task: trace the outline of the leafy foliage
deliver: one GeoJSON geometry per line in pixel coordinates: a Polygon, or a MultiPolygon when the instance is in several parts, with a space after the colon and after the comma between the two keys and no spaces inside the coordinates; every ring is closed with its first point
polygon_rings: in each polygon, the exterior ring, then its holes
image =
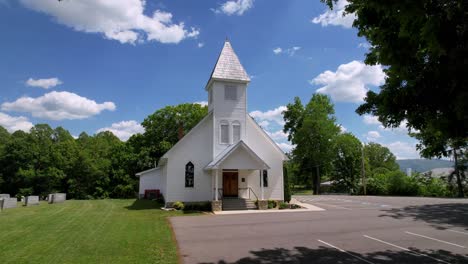
{"type": "MultiPolygon", "coordinates": [[[[364,104],[358,107],[357,113],[362,114],[368,113],[376,115],[385,127],[396,127],[405,121],[412,135],[419,140],[418,148],[423,157],[455,157],[455,173],[460,198],[464,196],[463,187],[464,168],[457,162],[457,152],[465,152],[468,147],[468,88],[466,64],[468,59],[468,1],[424,0],[400,1],[357,0],[350,0],[344,11],[357,14],[353,25],[358,31],[358,35],[365,37],[372,46],[366,56],[365,63],[371,65],[380,64],[384,66],[387,77],[379,92],[369,91],[364,104]]],[[[321,0],[332,7],[336,0],[321,0]]]]}
{"type": "Polygon", "coordinates": [[[313,192],[317,193],[320,182],[320,176],[318,173],[319,169],[325,172],[331,168],[331,158],[333,155],[333,138],[340,132],[340,128],[336,123],[336,119],[334,115],[334,107],[330,100],[326,95],[318,94],[314,94],[307,105],[303,106],[299,98],[295,98],[293,103],[287,104],[287,109],[284,113],[285,126],[284,127],[284,132],[289,134],[288,138],[296,147],[292,150],[293,160],[298,164],[301,175],[310,175],[308,178],[313,181],[315,187],[313,192]],[[315,171],[315,177],[310,173],[315,171]]]}
{"type": "Polygon", "coordinates": [[[123,142],[110,132],[106,131],[91,136],[83,132],[75,140],[68,131],[61,127],[53,129],[48,124],[37,124],[27,133],[19,130],[11,134],[0,125],[0,192],[23,195],[26,193],[44,196],[52,192],[67,192],[69,198],[82,199],[105,198],[127,198],[134,197],[137,189],[137,181],[135,173],[154,166],[156,160],[169,148],[177,142],[177,129],[180,123],[187,132],[207,114],[207,108],[199,105],[184,104],[177,106],[169,106],[159,110],[145,119],[144,124],[147,132],[132,136],[127,142],[123,142]]]}

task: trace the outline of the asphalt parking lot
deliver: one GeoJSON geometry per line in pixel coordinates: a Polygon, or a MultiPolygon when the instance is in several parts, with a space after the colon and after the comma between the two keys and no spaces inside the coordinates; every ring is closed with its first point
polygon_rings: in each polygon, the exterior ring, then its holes
{"type": "Polygon", "coordinates": [[[294,196],[298,200],[326,209],[325,211],[309,212],[273,213],[230,215],[215,215],[176,217],[170,219],[178,242],[180,256],[183,263],[342,263],[468,263],[468,199],[414,198],[410,197],[336,196],[324,195],[322,196],[294,196]]]}

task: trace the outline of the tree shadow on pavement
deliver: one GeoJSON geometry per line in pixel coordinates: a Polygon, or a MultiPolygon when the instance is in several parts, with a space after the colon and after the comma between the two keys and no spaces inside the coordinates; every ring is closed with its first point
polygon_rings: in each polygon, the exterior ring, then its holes
{"type": "Polygon", "coordinates": [[[378,216],[383,217],[391,217],[397,219],[409,218],[418,221],[423,221],[428,223],[439,229],[444,229],[439,225],[452,225],[467,229],[468,231],[468,204],[458,203],[448,203],[446,204],[437,204],[414,206],[409,206],[401,208],[395,208],[386,210],[382,210],[386,213],[378,216]]]}
{"type": "MultiPolygon", "coordinates": [[[[410,249],[415,253],[404,251],[394,251],[390,250],[374,252],[365,254],[348,251],[349,252],[342,252],[335,249],[324,247],[320,247],[316,249],[312,249],[304,247],[297,247],[291,250],[283,248],[265,249],[250,252],[253,256],[240,259],[234,262],[227,262],[223,260],[218,261],[217,264],[281,264],[285,263],[292,264],[300,264],[304,263],[311,264],[337,264],[372,263],[426,263],[424,264],[441,263],[437,259],[456,264],[461,263],[467,263],[468,259],[468,255],[455,254],[447,251],[441,250],[420,251],[416,249],[410,249]]],[[[205,264],[215,264],[212,262],[205,264]]]]}

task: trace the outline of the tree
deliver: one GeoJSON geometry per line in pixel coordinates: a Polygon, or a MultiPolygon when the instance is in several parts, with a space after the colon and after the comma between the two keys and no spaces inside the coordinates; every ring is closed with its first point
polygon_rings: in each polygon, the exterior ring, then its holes
{"type": "Polygon", "coordinates": [[[355,136],[350,133],[344,133],[335,137],[334,141],[335,145],[335,157],[333,163],[333,173],[332,178],[337,181],[338,185],[344,186],[347,191],[353,194],[358,193],[359,189],[359,183],[362,157],[361,152],[363,146],[359,140],[355,136]]]}
{"type": "Polygon", "coordinates": [[[370,173],[373,174],[376,170],[380,170],[384,169],[390,171],[398,170],[399,166],[397,162],[395,156],[388,148],[376,143],[371,142],[371,143],[365,145],[364,150],[364,155],[369,167],[370,173]]]}
{"type": "MultiPolygon", "coordinates": [[[[366,56],[365,62],[371,65],[380,64],[384,66],[387,77],[378,94],[369,90],[364,104],[357,109],[358,114],[370,113],[377,116],[385,127],[397,127],[405,120],[409,129],[416,131],[416,136],[420,141],[418,148],[425,157],[449,156],[459,150],[467,147],[468,131],[468,87],[466,62],[468,58],[468,2],[460,0],[425,0],[403,1],[350,0],[345,10],[348,13],[355,13],[357,18],[352,25],[358,29],[358,35],[366,38],[372,46],[366,56]]],[[[335,0],[321,0],[332,7],[335,0]]],[[[459,173],[457,172],[458,182],[461,182],[459,173]]]]}
{"type": "Polygon", "coordinates": [[[187,103],[174,106],[167,106],[158,110],[149,116],[142,122],[142,126],[146,129],[143,135],[143,144],[147,149],[141,149],[149,154],[149,158],[152,162],[151,166],[166,152],[179,140],[179,132],[187,133],[207,115],[208,111],[207,106],[202,106],[198,104],[193,104],[187,103]]]}
{"type": "Polygon", "coordinates": [[[284,132],[289,134],[288,139],[296,146],[292,152],[294,161],[298,163],[300,167],[301,173],[308,175],[313,182],[314,190],[315,195],[319,193],[320,181],[320,169],[325,170],[330,168],[333,155],[333,138],[340,132],[340,128],[336,123],[336,119],[334,116],[334,107],[327,96],[322,94],[314,94],[308,104],[304,107],[298,97],[294,98],[294,103],[287,105],[287,109],[284,113],[285,126],[284,127],[284,132]],[[315,177],[311,174],[315,171],[315,177]]]}

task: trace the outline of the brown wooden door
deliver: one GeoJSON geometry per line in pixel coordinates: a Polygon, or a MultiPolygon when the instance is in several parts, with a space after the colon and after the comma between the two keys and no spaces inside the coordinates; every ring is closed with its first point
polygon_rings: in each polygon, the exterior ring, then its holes
{"type": "Polygon", "coordinates": [[[223,174],[223,196],[230,197],[237,197],[238,195],[238,172],[232,171],[224,171],[223,174]]]}

